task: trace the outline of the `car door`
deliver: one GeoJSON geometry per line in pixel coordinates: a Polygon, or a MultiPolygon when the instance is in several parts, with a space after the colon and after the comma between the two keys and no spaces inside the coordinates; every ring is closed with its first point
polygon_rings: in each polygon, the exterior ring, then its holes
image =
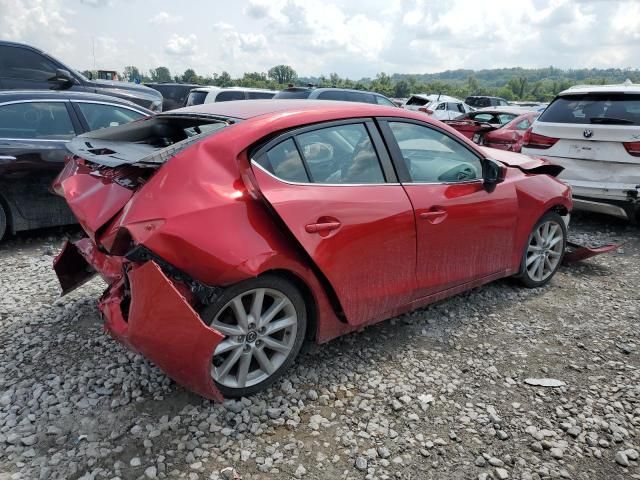
{"type": "Polygon", "coordinates": [[[54,76],[58,67],[53,62],[43,55],[31,49],[17,46],[0,45],[0,81],[4,89],[49,89],[52,85],[47,81],[54,76]]]}
{"type": "Polygon", "coordinates": [[[71,103],[79,119],[84,131],[91,131],[114,126],[122,125],[149,116],[138,110],[129,107],[108,103],[92,101],[86,101],[72,100],[71,103]]]}
{"type": "Polygon", "coordinates": [[[398,119],[388,119],[380,124],[402,183],[414,207],[417,233],[417,298],[425,297],[466,283],[500,274],[509,270],[517,215],[517,198],[511,182],[500,183],[491,193],[484,188],[482,177],[483,160],[477,152],[461,140],[433,125],[398,119]]]}
{"type": "Polygon", "coordinates": [[[79,126],[67,101],[44,100],[13,102],[0,105],[0,189],[15,213],[14,228],[19,230],[74,223],[75,221],[63,198],[53,194],[49,189],[52,182],[64,165],[64,159],[67,154],[66,145],[69,139],[81,132],[79,126]]]}
{"type": "Polygon", "coordinates": [[[416,236],[413,209],[405,191],[397,181],[386,150],[372,121],[357,120],[312,126],[278,137],[252,156],[253,171],[262,194],[331,286],[349,324],[359,325],[387,318],[412,300],[415,287],[416,236]]]}

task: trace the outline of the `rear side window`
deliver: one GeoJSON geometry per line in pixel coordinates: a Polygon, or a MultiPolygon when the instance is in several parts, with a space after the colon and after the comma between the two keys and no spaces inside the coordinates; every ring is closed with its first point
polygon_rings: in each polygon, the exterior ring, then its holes
{"type": "Polygon", "coordinates": [[[350,124],[328,127],[300,134],[295,137],[296,141],[289,139],[279,144],[256,160],[260,165],[276,176],[286,181],[305,182],[321,184],[373,184],[384,183],[385,179],[377,154],[365,124],[350,124]]]}
{"type": "Polygon", "coordinates": [[[57,66],[44,56],[29,49],[16,47],[0,46],[0,77],[29,80],[32,81],[46,81],[55,75],[57,66]]]}
{"type": "Polygon", "coordinates": [[[234,101],[239,100],[245,100],[245,95],[243,91],[224,91],[217,94],[214,102],[234,101]]]}
{"type": "Polygon", "coordinates": [[[350,101],[347,97],[348,92],[340,91],[325,91],[318,94],[317,99],[327,100],[344,101],[350,101]]]}
{"type": "Polygon", "coordinates": [[[375,100],[377,104],[385,106],[389,106],[396,107],[396,105],[390,100],[385,97],[377,95],[375,95],[375,100]]]}
{"type": "Polygon", "coordinates": [[[103,104],[87,103],[78,103],[79,108],[86,120],[90,130],[95,130],[108,127],[122,125],[144,117],[144,115],[138,112],[126,108],[103,104]]]}
{"type": "Polygon", "coordinates": [[[423,106],[430,102],[429,101],[429,100],[421,98],[421,97],[412,96],[406,103],[406,105],[421,106],[423,106]]]}
{"type": "Polygon", "coordinates": [[[308,182],[309,180],[301,157],[293,140],[288,139],[275,147],[265,154],[259,163],[269,171],[279,178],[287,181],[298,182],[308,182]]]}
{"type": "Polygon", "coordinates": [[[248,98],[251,99],[272,99],[275,94],[271,92],[253,92],[249,91],[248,94],[248,98]]]}
{"type": "Polygon", "coordinates": [[[191,91],[188,95],[186,103],[186,106],[197,105],[202,104],[204,103],[207,96],[208,92],[204,91],[191,91]]]}
{"type": "Polygon", "coordinates": [[[76,135],[65,102],[26,102],[22,103],[5,105],[0,107],[0,138],[34,139],[57,140],[66,140],[76,135]]]}
{"type": "Polygon", "coordinates": [[[569,95],[556,98],[539,117],[539,122],[587,124],[636,125],[640,125],[640,95],[607,93],[598,94],[569,95]]]}

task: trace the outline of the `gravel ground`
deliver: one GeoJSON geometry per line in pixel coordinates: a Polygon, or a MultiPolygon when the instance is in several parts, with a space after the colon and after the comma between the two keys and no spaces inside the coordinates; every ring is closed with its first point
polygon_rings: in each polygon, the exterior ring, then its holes
{"type": "Polygon", "coordinates": [[[62,300],[51,264],[63,236],[47,232],[13,238],[0,246],[0,479],[94,478],[283,479],[547,479],[640,479],[640,332],[640,241],[638,229],[600,217],[581,217],[572,221],[572,236],[582,241],[628,241],[620,251],[562,269],[549,286],[536,290],[523,290],[510,281],[501,281],[323,345],[310,347],[281,382],[258,396],[220,405],[205,401],[174,384],[145,359],[126,350],[103,333],[95,302],[105,285],[97,279],[62,300]],[[526,380],[545,378],[562,382],[560,387],[530,386],[526,380]]]}

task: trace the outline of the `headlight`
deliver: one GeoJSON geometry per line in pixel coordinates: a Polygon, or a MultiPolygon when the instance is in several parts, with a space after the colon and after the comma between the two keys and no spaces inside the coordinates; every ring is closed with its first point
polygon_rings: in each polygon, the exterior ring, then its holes
{"type": "Polygon", "coordinates": [[[162,100],[155,100],[157,101],[153,101],[150,106],[150,110],[156,112],[162,112],[162,100]]]}

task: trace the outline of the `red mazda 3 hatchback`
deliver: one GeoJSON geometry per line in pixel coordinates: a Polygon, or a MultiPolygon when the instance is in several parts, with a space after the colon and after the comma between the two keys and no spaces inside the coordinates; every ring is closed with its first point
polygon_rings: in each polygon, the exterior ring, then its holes
{"type": "Polygon", "coordinates": [[[207,104],[164,113],[127,125],[91,132],[75,138],[68,147],[73,154],[53,186],[64,197],[86,233],[86,238],[65,245],[54,265],[65,294],[99,272],[109,285],[100,302],[106,330],[124,344],[146,356],[180,384],[210,399],[249,395],[270,385],[291,365],[305,339],[321,342],[503,277],[516,276],[529,288],[548,283],[562,261],[567,237],[565,220],[572,207],[569,187],[554,178],[560,169],[539,159],[477,146],[444,124],[412,111],[373,105],[323,101],[267,100],[207,104]]]}

